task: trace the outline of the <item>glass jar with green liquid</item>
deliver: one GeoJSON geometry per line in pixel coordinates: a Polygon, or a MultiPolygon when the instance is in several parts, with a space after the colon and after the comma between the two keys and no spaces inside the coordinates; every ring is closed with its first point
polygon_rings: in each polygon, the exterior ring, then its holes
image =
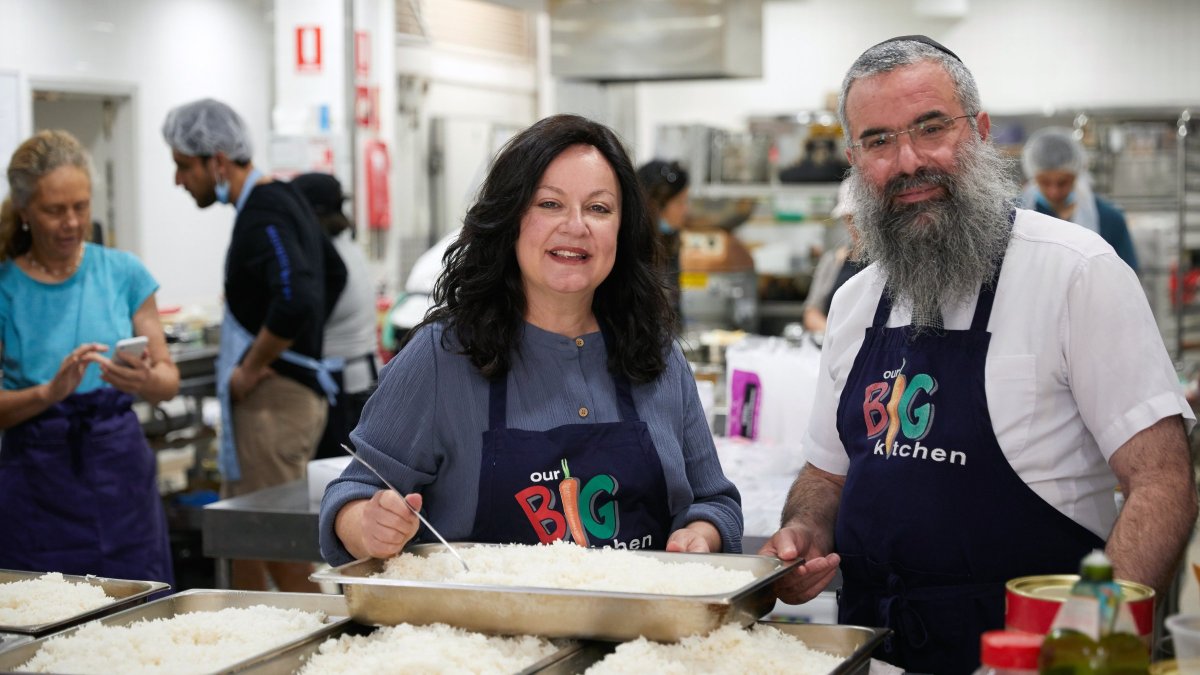
{"type": "Polygon", "coordinates": [[[1102,551],[1094,550],[1081,561],[1080,576],[1056,617],[1051,630],[1044,641],[1039,661],[1039,673],[1046,675],[1127,675],[1147,673],[1149,668],[1149,652],[1145,643],[1131,630],[1132,622],[1127,609],[1122,613],[1120,587],[1114,580],[1111,562],[1102,551]]]}

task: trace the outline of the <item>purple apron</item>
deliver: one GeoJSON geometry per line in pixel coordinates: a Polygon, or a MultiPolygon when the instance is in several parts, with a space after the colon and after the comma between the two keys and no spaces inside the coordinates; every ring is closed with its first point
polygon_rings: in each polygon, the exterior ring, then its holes
{"type": "Polygon", "coordinates": [[[875,656],[913,672],[953,675],[972,672],[979,665],[980,633],[1004,626],[1004,584],[1011,578],[1039,574],[1074,573],[1086,552],[1105,545],[1100,538],[1058,511],[1025,485],[1006,459],[992,429],[985,389],[985,364],[991,335],[987,330],[1000,271],[981,291],[970,329],[912,336],[912,327],[886,328],[892,302],[885,291],[841,395],[837,417],[839,433],[850,459],[835,531],[835,550],[841,555],[844,583],[839,600],[839,623],[888,627],[895,631],[875,656]],[[895,420],[889,410],[893,395],[897,397],[895,420]]]}
{"type": "Polygon", "coordinates": [[[132,395],[106,387],[81,394],[74,394],[35,417],[5,431],[0,448],[0,546],[0,568],[159,581],[173,583],[172,565],[165,516],[157,489],[155,456],[146,441],[136,415],[131,409],[132,395]]]}
{"type": "Polygon", "coordinates": [[[483,435],[478,504],[472,542],[538,544],[563,539],[594,547],[664,550],[671,525],[664,474],[647,426],[637,415],[628,379],[614,374],[620,417],[620,422],[563,425],[543,432],[507,428],[507,375],[490,382],[489,429],[483,435]]]}

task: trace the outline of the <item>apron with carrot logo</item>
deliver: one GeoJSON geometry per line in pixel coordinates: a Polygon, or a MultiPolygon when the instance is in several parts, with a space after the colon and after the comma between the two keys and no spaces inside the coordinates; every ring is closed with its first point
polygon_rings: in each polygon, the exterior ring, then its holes
{"type": "Polygon", "coordinates": [[[620,422],[564,425],[543,432],[507,428],[507,377],[497,379],[490,384],[489,429],[483,435],[480,493],[472,542],[539,544],[565,539],[583,546],[664,550],[671,523],[664,474],[647,426],[638,416],[627,378],[614,376],[621,418],[620,422]]]}
{"type": "Polygon", "coordinates": [[[1072,572],[1088,550],[1104,547],[1104,541],[1048,504],[1021,479],[1006,458],[992,427],[986,391],[986,364],[991,334],[988,330],[1000,270],[980,292],[970,329],[914,334],[911,327],[886,327],[892,308],[890,293],[883,293],[840,397],[837,427],[850,459],[835,529],[835,550],[841,555],[842,587],[839,599],[839,624],[890,627],[893,632],[875,656],[914,673],[970,673],[979,663],[980,633],[1004,627],[1005,581],[1019,576],[1072,572]]]}

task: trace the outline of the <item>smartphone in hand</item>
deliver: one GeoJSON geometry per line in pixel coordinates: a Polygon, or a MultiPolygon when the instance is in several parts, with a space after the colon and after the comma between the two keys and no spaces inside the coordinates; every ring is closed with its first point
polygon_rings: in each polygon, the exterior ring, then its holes
{"type": "Polygon", "coordinates": [[[136,336],[118,341],[114,350],[114,355],[118,354],[123,355],[128,362],[132,364],[139,362],[145,353],[148,347],[148,338],[145,336],[136,336]]]}

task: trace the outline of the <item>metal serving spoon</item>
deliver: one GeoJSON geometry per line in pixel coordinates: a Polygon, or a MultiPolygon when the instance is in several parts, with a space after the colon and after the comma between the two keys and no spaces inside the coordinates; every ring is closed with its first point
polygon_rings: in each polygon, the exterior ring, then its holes
{"type": "Polygon", "coordinates": [[[401,500],[409,509],[440,541],[462,565],[465,571],[470,572],[468,565],[458,553],[428,520],[409,504],[402,494],[372,466],[346,444],[342,443],[341,447],[352,457],[376,475],[385,485],[399,496],[401,500]]]}

